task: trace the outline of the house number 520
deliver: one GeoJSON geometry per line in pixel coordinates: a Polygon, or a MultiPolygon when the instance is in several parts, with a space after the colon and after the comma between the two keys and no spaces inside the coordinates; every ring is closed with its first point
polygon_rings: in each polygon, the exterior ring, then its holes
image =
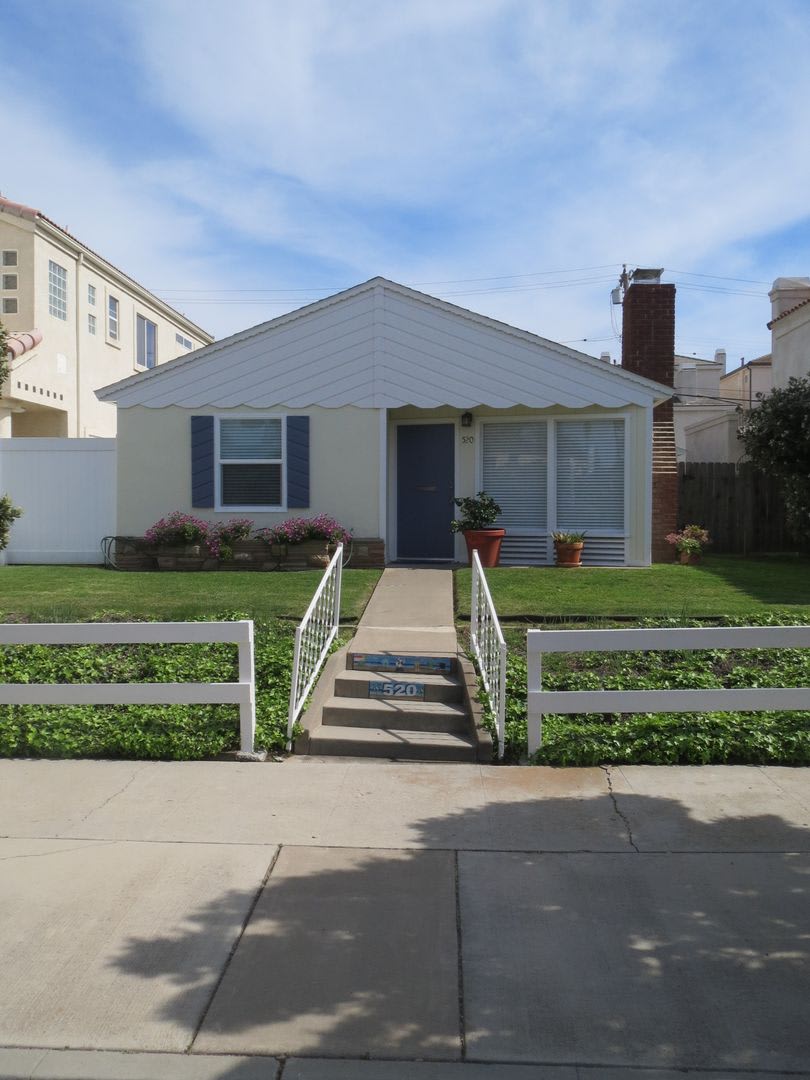
{"type": "Polygon", "coordinates": [[[474,444],[474,436],[461,436],[461,444],[474,444]]]}

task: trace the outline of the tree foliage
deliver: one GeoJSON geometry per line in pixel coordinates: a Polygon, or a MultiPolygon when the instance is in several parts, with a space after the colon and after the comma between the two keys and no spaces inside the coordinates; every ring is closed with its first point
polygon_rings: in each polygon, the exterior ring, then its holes
{"type": "Polygon", "coordinates": [[[787,386],[775,389],[763,399],[760,405],[748,413],[738,434],[753,464],[764,473],[770,475],[779,483],[785,499],[788,527],[798,540],[805,541],[810,537],[810,377],[790,378],[787,386]]]}

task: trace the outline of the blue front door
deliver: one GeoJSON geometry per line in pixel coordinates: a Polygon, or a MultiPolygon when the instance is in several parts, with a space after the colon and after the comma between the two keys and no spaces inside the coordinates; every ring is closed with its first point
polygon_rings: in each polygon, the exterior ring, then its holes
{"type": "Polygon", "coordinates": [[[398,558],[403,559],[426,560],[451,560],[454,555],[454,537],[449,528],[453,517],[455,428],[453,424],[419,424],[415,425],[400,425],[397,429],[397,512],[398,558]]]}

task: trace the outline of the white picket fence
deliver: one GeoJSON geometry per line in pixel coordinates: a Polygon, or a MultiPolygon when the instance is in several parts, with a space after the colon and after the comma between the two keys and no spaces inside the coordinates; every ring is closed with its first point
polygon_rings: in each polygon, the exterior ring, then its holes
{"type": "Polygon", "coordinates": [[[138,623],[8,624],[0,625],[0,646],[19,645],[100,645],[144,643],[235,643],[238,647],[238,681],[221,683],[0,684],[0,705],[114,705],[237,704],[240,712],[240,744],[242,752],[253,753],[255,732],[255,691],[253,621],[243,620],[232,622],[157,623],[138,623]]]}
{"type": "Polygon", "coordinates": [[[810,687],[776,688],[617,691],[613,690],[551,691],[542,689],[542,658],[543,654],[628,651],[669,651],[676,650],[810,648],[810,626],[783,626],[777,627],[579,630],[569,631],[528,631],[527,636],[528,685],[528,750],[533,755],[541,745],[543,715],[550,713],[612,713],[734,711],[793,710],[810,711],[810,687]]]}
{"type": "Polygon", "coordinates": [[[505,713],[507,648],[477,550],[473,550],[472,566],[471,624],[470,629],[471,646],[478,665],[492,712],[496,722],[499,758],[503,758],[505,739],[505,713]]]}
{"type": "Polygon", "coordinates": [[[290,750],[294,726],[314,685],[321,667],[338,632],[340,613],[343,555],[342,543],[332,557],[305,615],[296,630],[287,729],[288,748],[290,750]]]}

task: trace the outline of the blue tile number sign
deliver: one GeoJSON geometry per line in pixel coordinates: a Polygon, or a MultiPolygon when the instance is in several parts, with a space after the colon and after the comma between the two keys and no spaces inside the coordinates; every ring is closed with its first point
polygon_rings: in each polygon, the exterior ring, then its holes
{"type": "Polygon", "coordinates": [[[388,681],[368,681],[369,697],[402,698],[413,700],[424,700],[425,692],[424,684],[412,682],[388,681]]]}

